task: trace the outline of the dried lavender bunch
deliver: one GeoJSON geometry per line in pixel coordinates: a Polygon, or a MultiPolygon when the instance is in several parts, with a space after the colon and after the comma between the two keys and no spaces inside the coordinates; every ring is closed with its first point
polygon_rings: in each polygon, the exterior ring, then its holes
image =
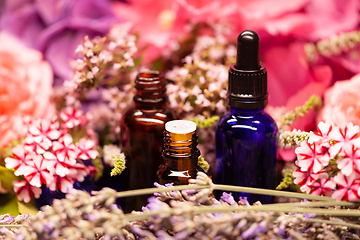
{"type": "MultiPolygon", "coordinates": [[[[67,194],[66,199],[56,200],[52,206],[45,207],[36,215],[22,222],[23,228],[12,228],[8,231],[0,230],[0,236],[4,239],[160,239],[300,239],[322,239],[327,235],[334,239],[354,238],[359,232],[360,226],[349,221],[357,222],[360,215],[358,211],[349,209],[343,210],[338,208],[324,209],[310,207],[322,207],[334,205],[352,206],[350,202],[333,202],[324,197],[322,202],[287,203],[279,205],[274,204],[264,205],[257,203],[250,207],[245,198],[237,202],[231,195],[226,193],[218,200],[213,197],[212,190],[221,188],[236,189],[237,187],[225,186],[213,184],[210,178],[200,172],[197,178],[191,180],[189,186],[164,186],[158,185],[156,196],[149,199],[149,204],[143,208],[143,211],[124,215],[115,203],[116,198],[131,194],[127,192],[117,192],[108,188],[90,194],[77,190],[73,190],[67,194]],[[331,215],[346,216],[354,216],[351,218],[331,217],[331,215]],[[185,188],[198,190],[180,190],[185,188]],[[316,217],[315,213],[319,216],[323,215],[325,217],[316,217]]],[[[146,193],[151,192],[146,188],[146,193]]]]}

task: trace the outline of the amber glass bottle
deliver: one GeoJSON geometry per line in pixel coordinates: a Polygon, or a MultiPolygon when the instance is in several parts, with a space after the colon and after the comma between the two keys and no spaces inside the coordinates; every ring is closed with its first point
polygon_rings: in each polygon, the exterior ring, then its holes
{"type": "Polygon", "coordinates": [[[197,164],[200,152],[197,148],[198,140],[196,133],[196,125],[194,122],[185,120],[175,120],[166,123],[164,134],[164,147],[163,152],[164,164],[160,166],[159,170],[157,174],[160,184],[173,183],[176,185],[188,184],[188,180],[191,178],[195,178],[198,171],[203,171],[197,164]]]}
{"type": "MultiPolygon", "coordinates": [[[[173,111],[169,109],[168,99],[166,93],[166,80],[161,72],[154,71],[143,72],[138,74],[135,81],[135,87],[137,91],[134,97],[134,105],[126,111],[121,121],[121,133],[120,142],[121,148],[126,157],[126,168],[122,174],[122,180],[120,184],[123,184],[123,190],[129,190],[153,187],[156,180],[156,173],[159,167],[163,162],[162,156],[163,142],[163,134],[166,122],[175,119],[173,111]]],[[[142,206],[146,205],[148,196],[140,196],[136,197],[131,197],[123,199],[121,203],[122,207],[125,212],[130,212],[133,210],[140,210],[142,206]]]]}

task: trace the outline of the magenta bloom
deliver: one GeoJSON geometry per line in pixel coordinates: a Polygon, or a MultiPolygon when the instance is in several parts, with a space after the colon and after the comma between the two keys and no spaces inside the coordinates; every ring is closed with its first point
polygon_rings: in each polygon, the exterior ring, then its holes
{"type": "Polygon", "coordinates": [[[69,64],[69,59],[73,59],[75,55],[75,49],[81,42],[85,35],[92,37],[96,35],[104,35],[109,29],[114,19],[109,0],[96,1],[98,0],[53,0],[45,1],[27,0],[23,1],[17,0],[6,0],[2,5],[0,23],[1,29],[8,31],[18,37],[28,45],[43,52],[46,60],[50,62],[56,75],[66,80],[71,79],[72,74],[72,70],[69,64]]]}
{"type": "Polygon", "coordinates": [[[340,201],[344,200],[349,201],[359,201],[360,199],[358,192],[358,190],[360,186],[360,175],[358,174],[351,174],[350,176],[346,176],[341,173],[338,173],[334,178],[334,180],[339,187],[332,195],[332,199],[333,198],[340,201]]]}

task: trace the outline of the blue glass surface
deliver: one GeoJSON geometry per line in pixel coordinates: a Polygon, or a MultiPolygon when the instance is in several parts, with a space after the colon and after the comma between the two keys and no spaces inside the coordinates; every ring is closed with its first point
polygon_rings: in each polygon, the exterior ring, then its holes
{"type": "MultiPolygon", "coordinates": [[[[251,187],[273,189],[275,188],[276,172],[277,126],[273,119],[261,109],[249,110],[230,108],[230,112],[222,117],[218,124],[216,132],[216,157],[217,163],[214,183],[222,184],[251,187]]],[[[264,204],[271,203],[273,198],[271,196],[240,193],[232,193],[235,199],[238,200],[240,196],[246,197],[250,204],[260,200],[264,204]]],[[[218,197],[222,194],[218,192],[216,195],[218,197]]]]}

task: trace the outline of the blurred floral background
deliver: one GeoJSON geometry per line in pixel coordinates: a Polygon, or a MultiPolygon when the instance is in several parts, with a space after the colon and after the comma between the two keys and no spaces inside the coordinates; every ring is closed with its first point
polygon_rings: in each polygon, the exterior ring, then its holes
{"type": "MultiPolygon", "coordinates": [[[[5,0],[0,2],[0,192],[0,213],[14,214],[39,208],[34,201],[47,191],[56,192],[62,196],[72,188],[99,190],[104,186],[116,186],[116,174],[121,172],[125,159],[119,148],[120,120],[125,110],[131,105],[135,75],[146,68],[164,72],[169,82],[167,89],[171,108],[176,110],[180,118],[193,120],[198,123],[199,146],[201,154],[210,165],[208,174],[212,176],[215,162],[214,132],[218,118],[226,112],[228,66],[235,63],[236,39],[240,32],[247,29],[255,30],[260,36],[260,57],[268,72],[269,105],[265,110],[277,121],[279,129],[279,180],[289,178],[283,188],[289,188],[295,177],[296,187],[292,189],[325,196],[330,193],[316,191],[325,180],[334,181],[328,186],[341,189],[345,178],[351,176],[355,187],[359,185],[357,161],[360,154],[341,148],[326,155],[330,148],[324,141],[351,142],[354,149],[359,147],[360,103],[360,13],[360,1],[327,0],[325,4],[323,0],[257,0],[253,1],[237,0],[222,1],[182,0],[157,1],[153,0],[132,1],[88,0],[5,0]],[[328,160],[319,160],[319,166],[303,164],[304,154],[311,150],[320,156],[314,149],[318,144],[327,149],[321,152],[328,160]],[[319,122],[327,126],[320,125],[321,141],[310,135],[309,151],[300,143],[309,141],[309,133],[316,130],[319,122]],[[355,160],[349,166],[355,171],[343,170],[339,159],[350,157],[355,160]],[[313,177],[309,180],[300,179],[298,174],[305,174],[326,172],[328,177],[313,177]],[[328,137],[331,131],[343,133],[352,128],[350,136],[341,139],[328,137]],[[335,163],[329,165],[330,157],[335,163]]],[[[335,199],[350,200],[337,192],[335,199]]],[[[351,200],[360,200],[355,189],[351,200]]],[[[317,157],[310,157],[315,163],[317,157]]]]}

